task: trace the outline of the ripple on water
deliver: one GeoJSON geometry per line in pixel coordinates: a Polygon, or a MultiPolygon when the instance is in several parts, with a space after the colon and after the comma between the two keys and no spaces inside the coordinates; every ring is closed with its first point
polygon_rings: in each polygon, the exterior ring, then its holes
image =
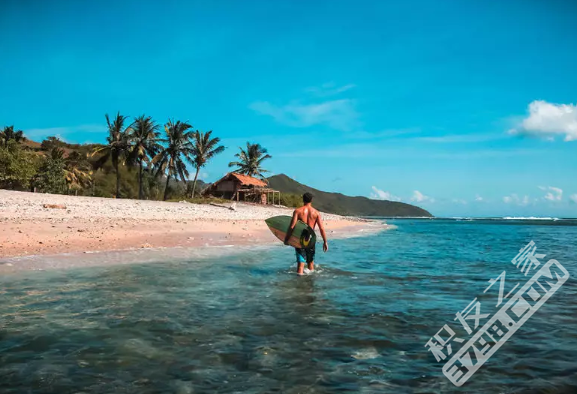
{"type": "MultiPolygon", "coordinates": [[[[0,378],[4,393],[20,393],[23,389],[41,392],[178,392],[243,392],[331,393],[336,391],[373,392],[458,392],[442,374],[440,365],[424,347],[425,342],[486,288],[487,280],[501,273],[520,248],[532,238],[548,257],[557,258],[572,274],[576,272],[577,253],[574,242],[577,226],[505,226],[467,221],[446,224],[441,221],[400,221],[395,232],[332,242],[330,253],[317,252],[317,272],[300,278],[294,274],[294,252],[286,247],[228,250],[223,256],[217,249],[196,254],[186,249],[88,255],[80,257],[146,263],[16,274],[0,278],[0,313],[0,378]]],[[[577,287],[572,278],[507,342],[467,384],[467,392],[507,392],[531,390],[577,391],[577,366],[574,355],[577,350],[577,287]]]]}

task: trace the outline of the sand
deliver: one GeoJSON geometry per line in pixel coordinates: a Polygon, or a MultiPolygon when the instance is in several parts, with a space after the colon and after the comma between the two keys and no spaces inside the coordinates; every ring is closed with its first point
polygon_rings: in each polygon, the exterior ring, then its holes
{"type": "MultiPolygon", "coordinates": [[[[215,206],[207,204],[193,204],[186,202],[167,202],[68,196],[0,190],[0,260],[11,257],[135,249],[167,247],[197,247],[235,245],[257,245],[279,242],[267,228],[264,219],[278,215],[290,215],[293,211],[287,208],[238,203],[215,206]]],[[[381,223],[335,215],[323,214],[329,240],[362,232],[377,231],[386,227],[381,223]]]]}

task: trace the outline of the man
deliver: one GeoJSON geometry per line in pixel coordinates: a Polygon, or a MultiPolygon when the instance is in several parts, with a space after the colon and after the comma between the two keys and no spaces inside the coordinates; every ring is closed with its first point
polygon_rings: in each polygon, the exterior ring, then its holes
{"type": "MultiPolygon", "coordinates": [[[[323,247],[324,252],[328,252],[328,244],[323,222],[322,221],[320,213],[314,208],[312,206],[313,194],[306,192],[303,196],[303,206],[294,210],[291,223],[286,235],[284,244],[287,245],[298,220],[300,220],[310,226],[314,230],[317,224],[324,242],[323,247]]],[[[315,245],[308,249],[295,248],[297,263],[297,274],[302,275],[304,271],[304,267],[305,261],[308,265],[308,270],[312,272],[314,269],[315,245]]]]}

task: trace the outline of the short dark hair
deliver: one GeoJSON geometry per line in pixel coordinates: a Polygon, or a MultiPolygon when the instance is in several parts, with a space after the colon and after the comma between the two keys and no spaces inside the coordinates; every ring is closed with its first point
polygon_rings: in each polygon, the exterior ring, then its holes
{"type": "Polygon", "coordinates": [[[311,203],[313,199],[313,195],[311,193],[307,192],[303,194],[303,203],[311,203]]]}

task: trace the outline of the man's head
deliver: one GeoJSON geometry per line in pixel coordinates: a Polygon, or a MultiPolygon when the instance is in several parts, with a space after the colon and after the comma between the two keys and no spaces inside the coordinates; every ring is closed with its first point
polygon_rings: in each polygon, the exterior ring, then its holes
{"type": "Polygon", "coordinates": [[[303,194],[303,203],[306,204],[311,203],[313,199],[313,195],[311,193],[307,192],[303,194]]]}

